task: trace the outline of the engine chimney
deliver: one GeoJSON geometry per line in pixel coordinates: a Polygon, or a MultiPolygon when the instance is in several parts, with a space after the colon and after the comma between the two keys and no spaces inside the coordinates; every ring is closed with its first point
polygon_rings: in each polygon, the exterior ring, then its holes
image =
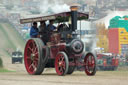
{"type": "Polygon", "coordinates": [[[77,28],[77,14],[78,6],[72,6],[70,7],[71,11],[71,25],[72,31],[75,31],[77,28]]]}

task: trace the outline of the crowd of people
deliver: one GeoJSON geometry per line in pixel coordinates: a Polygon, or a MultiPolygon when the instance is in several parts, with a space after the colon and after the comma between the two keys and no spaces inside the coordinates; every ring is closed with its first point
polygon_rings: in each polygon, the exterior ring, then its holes
{"type": "Polygon", "coordinates": [[[46,21],[42,21],[41,20],[40,25],[38,28],[37,22],[33,22],[33,25],[30,30],[30,37],[33,38],[37,38],[41,37],[42,38],[44,42],[48,42],[49,37],[51,32],[52,32],[57,29],[57,27],[53,25],[54,21],[55,20],[49,20],[49,24],[47,26],[45,22],[46,21]]]}
{"type": "Polygon", "coordinates": [[[45,21],[41,21],[40,24],[40,26],[38,28],[37,25],[38,27],[37,22],[33,22],[33,25],[30,30],[30,34],[31,38],[36,38],[40,36],[40,35],[44,35],[46,32],[50,32],[55,30],[57,28],[53,25],[54,21],[55,20],[50,20],[48,25],[46,25],[45,21]]]}

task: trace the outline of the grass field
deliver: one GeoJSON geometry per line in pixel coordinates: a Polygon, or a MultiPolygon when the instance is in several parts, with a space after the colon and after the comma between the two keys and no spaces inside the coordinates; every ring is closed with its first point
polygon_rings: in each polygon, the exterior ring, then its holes
{"type": "Polygon", "coordinates": [[[6,32],[1,24],[0,25],[0,32],[1,30],[2,34],[5,34],[1,37],[4,37],[8,42],[7,41],[8,45],[7,43],[5,47],[8,46],[6,47],[10,48],[16,49],[16,47],[13,42],[14,41],[10,41],[12,40],[10,39],[8,34],[6,32]]]}
{"type": "Polygon", "coordinates": [[[12,28],[14,27],[8,23],[0,23],[0,40],[1,38],[0,45],[0,55],[3,56],[10,56],[6,51],[7,49],[11,49],[15,51],[18,47],[23,53],[24,46],[25,44],[25,42],[18,32],[14,29],[16,28],[12,28]]]}
{"type": "Polygon", "coordinates": [[[0,72],[4,73],[5,72],[13,72],[15,71],[10,71],[6,69],[0,67],[0,72]]]}

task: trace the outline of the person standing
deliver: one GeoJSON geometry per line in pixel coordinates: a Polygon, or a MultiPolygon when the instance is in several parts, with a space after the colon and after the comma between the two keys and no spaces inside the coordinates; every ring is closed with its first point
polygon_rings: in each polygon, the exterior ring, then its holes
{"type": "Polygon", "coordinates": [[[33,22],[33,25],[30,30],[30,37],[33,38],[37,38],[39,35],[39,31],[37,27],[37,22],[33,22]]]}

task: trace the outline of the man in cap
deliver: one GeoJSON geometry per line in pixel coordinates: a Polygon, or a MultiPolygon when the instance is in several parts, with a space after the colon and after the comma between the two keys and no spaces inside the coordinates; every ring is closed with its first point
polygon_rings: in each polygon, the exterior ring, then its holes
{"type": "Polygon", "coordinates": [[[39,31],[37,27],[37,22],[33,22],[33,25],[30,30],[30,34],[31,38],[35,38],[39,37],[39,31]]]}

